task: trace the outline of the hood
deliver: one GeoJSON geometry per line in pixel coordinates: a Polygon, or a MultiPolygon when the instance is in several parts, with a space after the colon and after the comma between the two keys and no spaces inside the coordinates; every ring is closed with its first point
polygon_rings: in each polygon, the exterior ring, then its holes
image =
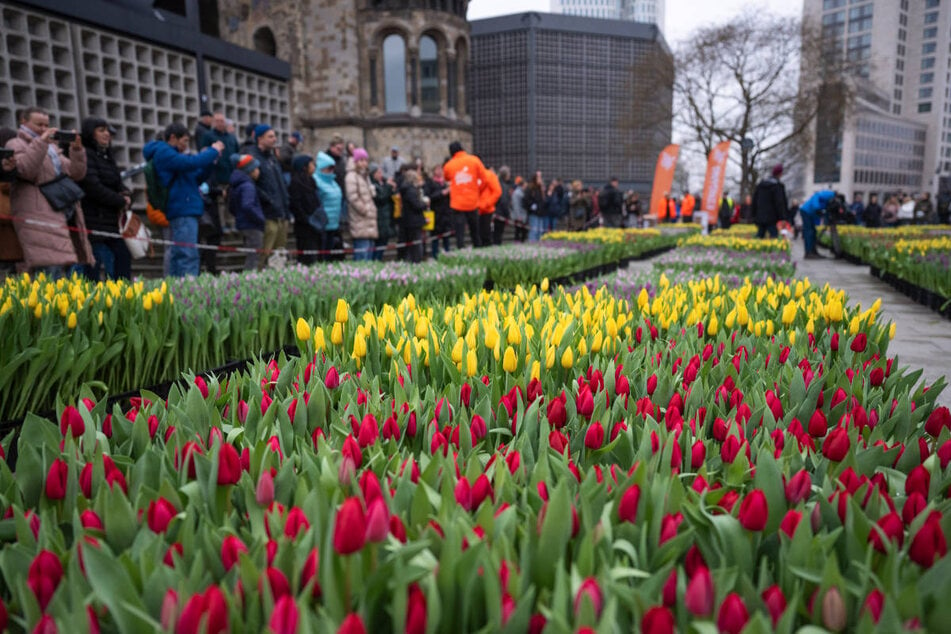
{"type": "Polygon", "coordinates": [[[766,179],[761,182],[761,186],[771,188],[769,189],[775,188],[781,185],[781,184],[775,177],[771,177],[766,179]]]}
{"type": "Polygon", "coordinates": [[[143,150],[143,156],[146,161],[152,160],[162,146],[167,145],[164,141],[159,140],[155,140],[146,144],[143,150]]]}
{"type": "Polygon", "coordinates": [[[327,167],[336,165],[336,162],[330,155],[325,152],[319,152],[317,156],[316,163],[317,169],[318,171],[327,167]]]}
{"type": "Polygon", "coordinates": [[[234,169],[231,174],[229,181],[230,186],[234,187],[244,182],[249,181],[253,183],[253,179],[244,171],[240,169],[234,169]]]}
{"type": "Polygon", "coordinates": [[[94,137],[94,132],[97,127],[108,127],[114,136],[116,132],[114,127],[109,125],[105,119],[97,117],[90,117],[83,120],[80,132],[82,144],[88,148],[96,149],[96,143],[94,137]]]}

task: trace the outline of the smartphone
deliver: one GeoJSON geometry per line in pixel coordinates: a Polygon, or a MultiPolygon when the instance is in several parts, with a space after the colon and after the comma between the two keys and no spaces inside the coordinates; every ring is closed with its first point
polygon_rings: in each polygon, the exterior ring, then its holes
{"type": "Polygon", "coordinates": [[[71,131],[59,130],[54,133],[54,138],[57,143],[65,143],[67,144],[73,142],[78,135],[78,134],[71,131]]]}
{"type": "Polygon", "coordinates": [[[0,159],[8,159],[14,157],[14,150],[7,148],[0,148],[0,159]]]}

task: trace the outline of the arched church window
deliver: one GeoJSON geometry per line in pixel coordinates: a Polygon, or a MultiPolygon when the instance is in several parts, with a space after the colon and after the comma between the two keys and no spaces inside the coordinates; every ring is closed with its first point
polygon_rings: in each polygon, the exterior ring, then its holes
{"type": "Polygon", "coordinates": [[[384,97],[385,112],[407,112],[406,72],[406,48],[404,39],[400,35],[392,34],[384,38],[383,45],[384,97]]]}
{"type": "Polygon", "coordinates": [[[253,37],[253,41],[254,49],[261,53],[272,56],[276,56],[276,41],[273,33],[269,27],[261,27],[254,32],[253,37]]]}
{"type": "Polygon", "coordinates": [[[439,73],[438,52],[435,40],[429,36],[423,36],[420,41],[419,50],[419,60],[421,83],[421,105],[423,113],[439,113],[440,107],[439,73]]]}

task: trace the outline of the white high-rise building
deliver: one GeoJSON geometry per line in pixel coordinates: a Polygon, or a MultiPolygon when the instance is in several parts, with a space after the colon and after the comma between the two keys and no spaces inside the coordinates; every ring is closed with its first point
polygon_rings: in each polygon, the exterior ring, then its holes
{"type": "Polygon", "coordinates": [[[551,13],[632,21],[655,24],[663,34],[665,25],[665,0],[551,0],[551,13]]]}
{"type": "MultiPolygon", "coordinates": [[[[819,118],[813,159],[807,178],[807,186],[813,189],[831,184],[847,193],[936,192],[941,178],[951,174],[951,0],[804,0],[804,20],[821,20],[823,54],[846,60],[851,66],[855,91],[854,107],[837,121],[819,118]]],[[[802,80],[811,81],[811,77],[805,72],[802,80]]]]}

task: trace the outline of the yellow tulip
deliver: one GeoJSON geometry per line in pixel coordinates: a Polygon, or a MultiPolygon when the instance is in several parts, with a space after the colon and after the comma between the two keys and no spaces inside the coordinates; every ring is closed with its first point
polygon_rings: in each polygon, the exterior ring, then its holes
{"type": "Polygon", "coordinates": [[[789,331],[789,340],[791,345],[795,345],[796,337],[796,331],[789,331]]]}
{"type": "Polygon", "coordinates": [[[894,339],[896,331],[896,323],[892,322],[889,329],[889,338],[890,340],[894,339]]]}
{"type": "Polygon", "coordinates": [[[549,290],[550,284],[549,280],[546,276],[542,281],[540,287],[542,292],[548,292],[549,290]]]}
{"type": "Polygon", "coordinates": [[[331,336],[331,342],[335,345],[341,345],[343,341],[343,331],[341,322],[335,322],[333,328],[331,336]]]}
{"type": "Polygon", "coordinates": [[[550,369],[555,365],[555,360],[556,350],[554,346],[548,346],[546,350],[545,361],[545,365],[546,369],[550,369]]]}
{"type": "Polygon", "coordinates": [[[584,356],[588,351],[586,339],[583,336],[578,343],[578,350],[579,356],[584,356]]]}
{"type": "Polygon", "coordinates": [[[782,313],[782,323],[787,326],[793,323],[795,320],[797,310],[797,306],[795,302],[791,300],[784,307],[782,313]]]}
{"type": "Polygon", "coordinates": [[[43,313],[43,308],[42,304],[37,304],[35,308],[34,309],[34,316],[38,319],[42,317],[43,313]]]}
{"type": "Polygon", "coordinates": [[[343,298],[338,298],[335,313],[335,322],[340,323],[347,323],[349,316],[349,308],[347,303],[343,298]]]}
{"type": "Polygon", "coordinates": [[[498,345],[499,339],[499,334],[495,328],[491,326],[487,326],[485,334],[485,344],[486,348],[490,349],[494,349],[498,345]]]}
{"type": "Polygon", "coordinates": [[[427,337],[428,333],[428,326],[427,319],[425,316],[421,316],[416,320],[415,329],[415,336],[418,338],[423,339],[427,337]]]}
{"type": "Polygon", "coordinates": [[[70,330],[75,329],[77,325],[77,316],[75,312],[70,312],[67,321],[67,325],[70,330]]]}
{"type": "Polygon", "coordinates": [[[561,358],[561,364],[564,369],[571,369],[573,366],[573,353],[571,347],[567,346],[561,358]]]}
{"type": "Polygon", "coordinates": [[[709,321],[707,325],[706,331],[708,336],[714,336],[717,334],[719,327],[719,323],[717,318],[716,313],[711,313],[709,321]]]}
{"type": "Polygon", "coordinates": [[[509,325],[507,336],[507,343],[510,345],[519,345],[521,342],[521,332],[514,322],[509,325]]]}
{"type": "Polygon", "coordinates": [[[152,298],[150,293],[143,298],[143,307],[146,311],[150,311],[153,306],[152,298]]]}
{"type": "Polygon", "coordinates": [[[532,362],[531,369],[531,379],[536,379],[537,381],[540,377],[540,362],[536,360],[532,362]]]}
{"type": "Polygon", "coordinates": [[[507,346],[503,358],[503,370],[508,373],[514,373],[517,368],[517,356],[512,346],[507,346]]]}
{"type": "Polygon", "coordinates": [[[306,341],[310,340],[311,334],[310,328],[307,322],[301,317],[299,317],[296,323],[296,333],[298,340],[302,341],[306,341]]]}
{"type": "Polygon", "coordinates": [[[474,349],[469,349],[466,356],[466,373],[467,377],[473,377],[477,375],[478,371],[478,360],[476,352],[474,349]]]}
{"type": "Polygon", "coordinates": [[[452,349],[451,356],[452,361],[457,364],[462,362],[464,341],[460,338],[461,339],[457,339],[452,349]]]}
{"type": "Polygon", "coordinates": [[[313,333],[313,338],[315,350],[324,350],[326,346],[325,345],[324,330],[319,326],[315,326],[313,333]]]}

